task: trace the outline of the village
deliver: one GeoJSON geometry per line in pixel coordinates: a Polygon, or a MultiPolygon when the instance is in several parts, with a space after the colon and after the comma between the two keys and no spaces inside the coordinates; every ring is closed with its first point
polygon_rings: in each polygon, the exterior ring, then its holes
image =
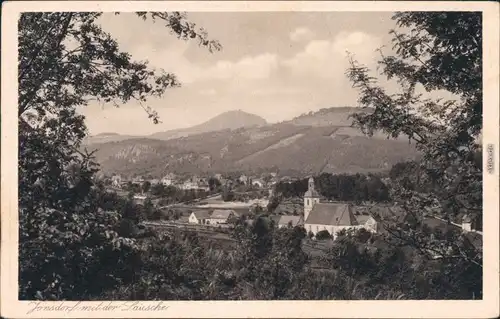
{"type": "MultiPolygon", "coordinates": [[[[370,233],[379,234],[386,233],[386,224],[392,222],[410,222],[411,216],[395,203],[355,203],[348,201],[337,201],[324,198],[316,188],[314,177],[309,177],[307,181],[307,191],[297,198],[277,199],[276,186],[281,183],[292,183],[294,179],[288,176],[280,176],[276,173],[264,174],[260,176],[235,175],[231,176],[216,174],[207,177],[195,175],[191,176],[179,176],[170,172],[161,179],[138,176],[128,179],[116,174],[106,179],[111,190],[123,194],[132,194],[135,202],[142,205],[148,200],[159,213],[151,219],[142,222],[142,225],[161,230],[178,229],[221,240],[229,240],[228,231],[235,226],[238,220],[243,220],[246,225],[252,225],[258,216],[265,216],[278,228],[291,228],[298,227],[305,230],[307,236],[303,245],[306,250],[313,247],[314,253],[319,254],[331,247],[331,243],[341,234],[362,229],[370,233]],[[164,189],[176,190],[185,194],[174,200],[166,200],[165,196],[175,197],[174,192],[164,189]]],[[[445,232],[450,228],[461,232],[470,238],[473,245],[479,247],[482,243],[482,232],[478,229],[478,223],[467,215],[460,216],[460,220],[452,221],[434,214],[435,209],[429,209],[422,223],[427,227],[445,232]]],[[[442,258],[436,254],[434,258],[442,258]]]]}
{"type": "MultiPolygon", "coordinates": [[[[130,179],[123,178],[119,175],[114,175],[107,179],[108,189],[124,196],[132,192],[135,202],[142,204],[149,198],[158,209],[165,211],[173,211],[180,212],[175,219],[168,221],[183,224],[195,224],[208,226],[228,227],[228,221],[243,216],[247,217],[251,215],[265,211],[274,193],[274,186],[279,182],[290,181],[290,177],[278,177],[276,173],[272,173],[259,176],[249,176],[242,174],[238,176],[224,176],[218,173],[208,177],[192,176],[181,176],[171,173],[160,179],[137,176],[130,179]],[[175,196],[175,192],[182,193],[182,196],[175,196]]],[[[295,213],[297,218],[299,213],[297,209],[295,213]]]]}

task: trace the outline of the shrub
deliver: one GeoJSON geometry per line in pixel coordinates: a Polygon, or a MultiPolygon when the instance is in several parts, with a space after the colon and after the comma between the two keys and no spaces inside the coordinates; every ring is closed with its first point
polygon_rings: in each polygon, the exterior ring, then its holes
{"type": "Polygon", "coordinates": [[[333,239],[333,236],[326,230],[321,230],[323,231],[319,231],[316,235],[316,239],[320,240],[333,239]]]}

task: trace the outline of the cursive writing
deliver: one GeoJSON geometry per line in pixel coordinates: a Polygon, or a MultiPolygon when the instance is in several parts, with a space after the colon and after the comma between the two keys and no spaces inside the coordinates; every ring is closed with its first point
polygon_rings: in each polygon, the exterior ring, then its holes
{"type": "Polygon", "coordinates": [[[81,301],[75,302],[65,302],[65,301],[54,303],[49,303],[38,301],[29,302],[29,308],[26,314],[31,314],[36,312],[47,311],[65,312],[67,313],[79,311],[163,311],[167,310],[170,306],[164,305],[162,301],[154,302],[133,301],[127,302],[113,302],[109,301],[103,302],[85,302],[81,301]]]}

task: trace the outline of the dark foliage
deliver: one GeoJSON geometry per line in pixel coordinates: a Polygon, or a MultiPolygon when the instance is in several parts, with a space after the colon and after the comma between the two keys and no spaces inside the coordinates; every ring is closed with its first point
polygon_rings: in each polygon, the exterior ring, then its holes
{"type": "MultiPolygon", "coordinates": [[[[389,189],[381,180],[377,175],[366,175],[360,174],[350,175],[344,174],[338,175],[323,173],[315,178],[316,188],[320,193],[324,197],[331,200],[348,201],[362,202],[366,201],[381,202],[385,202],[389,201],[389,189]]],[[[307,189],[307,179],[302,179],[291,182],[279,182],[276,186],[276,192],[285,198],[302,197],[307,189]]]]}
{"type": "Polygon", "coordinates": [[[326,230],[322,230],[317,233],[315,237],[316,237],[317,240],[320,240],[333,239],[332,235],[326,230]]]}

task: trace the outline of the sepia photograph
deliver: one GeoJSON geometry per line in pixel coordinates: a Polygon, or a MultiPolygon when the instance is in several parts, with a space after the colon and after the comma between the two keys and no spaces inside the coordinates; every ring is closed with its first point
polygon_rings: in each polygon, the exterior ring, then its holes
{"type": "MultiPolygon", "coordinates": [[[[16,9],[13,57],[11,85],[15,106],[2,102],[2,246],[14,250],[12,257],[2,256],[2,282],[6,277],[5,263],[9,261],[12,300],[27,302],[22,314],[35,317],[51,311],[62,317],[79,311],[120,311],[145,311],[156,317],[174,301],[465,301],[485,301],[485,273],[498,275],[498,245],[490,248],[490,269],[483,260],[487,237],[498,241],[498,95],[498,46],[485,67],[485,12],[479,6],[474,10],[400,10],[403,6],[382,10],[348,10],[260,9],[257,2],[245,10],[245,2],[198,11],[192,2],[187,11],[163,2],[164,11],[137,4],[121,11],[116,3],[109,11],[94,6],[55,10],[16,9]],[[486,69],[493,84],[493,103],[485,104],[486,69]],[[5,130],[14,127],[7,149],[5,130]],[[488,119],[495,122],[488,130],[482,126],[488,119]],[[7,107],[14,122],[6,125],[7,107]],[[486,189],[494,193],[487,198],[492,209],[487,209],[486,189]],[[482,183],[487,173],[490,187],[482,183]]],[[[498,278],[488,278],[496,282],[487,299],[498,307],[498,278]]],[[[314,307],[301,304],[303,316],[314,317],[314,307]]],[[[498,40],[498,29],[491,38],[498,40]]]]}

